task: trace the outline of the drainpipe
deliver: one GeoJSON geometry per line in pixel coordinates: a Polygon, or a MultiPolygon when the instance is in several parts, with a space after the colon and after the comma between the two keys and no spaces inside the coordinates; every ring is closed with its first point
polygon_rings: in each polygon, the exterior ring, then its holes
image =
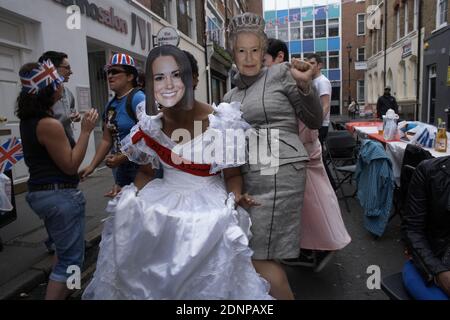
{"type": "Polygon", "coordinates": [[[417,122],[419,118],[419,106],[420,102],[419,99],[420,95],[421,73],[421,68],[422,50],[422,46],[421,42],[422,42],[421,36],[422,20],[422,0],[417,0],[419,1],[418,6],[418,47],[417,72],[416,93],[416,97],[415,114],[414,118],[417,122]]]}

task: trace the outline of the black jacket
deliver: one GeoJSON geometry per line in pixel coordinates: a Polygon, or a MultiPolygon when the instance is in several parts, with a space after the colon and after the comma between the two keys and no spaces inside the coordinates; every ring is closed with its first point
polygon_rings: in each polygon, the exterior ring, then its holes
{"type": "Polygon", "coordinates": [[[377,115],[379,118],[383,118],[381,117],[386,114],[386,113],[389,109],[393,109],[397,115],[398,113],[398,105],[395,98],[391,95],[390,94],[388,95],[384,95],[380,97],[379,98],[377,102],[377,115]]]}
{"type": "Polygon", "coordinates": [[[427,282],[431,282],[435,276],[439,273],[450,270],[450,156],[423,161],[416,169],[411,181],[403,221],[402,227],[405,239],[413,257],[413,261],[415,265],[423,275],[427,282]]]}

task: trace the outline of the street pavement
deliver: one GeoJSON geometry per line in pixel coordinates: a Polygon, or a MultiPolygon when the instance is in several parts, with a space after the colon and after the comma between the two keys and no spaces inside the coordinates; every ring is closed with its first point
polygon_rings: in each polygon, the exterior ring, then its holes
{"type": "MultiPolygon", "coordinates": [[[[370,289],[367,284],[369,276],[368,268],[378,267],[382,277],[401,271],[405,259],[400,231],[400,222],[397,216],[389,223],[383,236],[377,239],[363,228],[363,211],[356,198],[349,198],[350,212],[346,211],[344,203],[340,201],[342,216],[352,240],[350,244],[335,255],[321,272],[316,273],[310,268],[285,266],[291,286],[296,298],[300,300],[384,300],[389,298],[378,288],[370,289]]],[[[0,230],[5,249],[0,254],[0,299],[13,299],[32,300],[44,298],[46,281],[51,268],[52,256],[48,254],[43,243],[47,236],[44,226],[31,210],[25,200],[25,194],[18,194],[16,199],[18,219],[0,230]]],[[[105,209],[108,199],[102,195],[109,190],[113,183],[112,175],[110,169],[101,169],[80,185],[87,199],[86,218],[86,238],[87,248],[86,261],[83,276],[83,288],[95,269],[95,263],[102,226],[102,221],[106,216],[105,209]]],[[[346,194],[354,194],[355,183],[346,186],[346,194]]],[[[79,299],[82,291],[78,291],[71,299],[79,299]]]]}

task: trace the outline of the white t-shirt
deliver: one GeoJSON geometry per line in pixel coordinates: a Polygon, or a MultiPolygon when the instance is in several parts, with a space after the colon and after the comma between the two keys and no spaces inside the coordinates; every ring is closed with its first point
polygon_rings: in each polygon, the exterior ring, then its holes
{"type": "MultiPolygon", "coordinates": [[[[331,97],[332,89],[330,81],[322,74],[320,76],[314,79],[312,83],[319,94],[319,98],[320,97],[324,95],[329,95],[331,100],[331,97]]],[[[328,114],[324,115],[322,126],[327,127],[329,126],[330,120],[330,112],[329,110],[328,114]]]]}

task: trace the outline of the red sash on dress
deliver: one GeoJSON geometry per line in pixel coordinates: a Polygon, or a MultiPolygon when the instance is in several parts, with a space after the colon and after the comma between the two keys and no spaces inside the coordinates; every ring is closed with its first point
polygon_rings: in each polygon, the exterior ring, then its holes
{"type": "Polygon", "coordinates": [[[144,138],[146,145],[156,152],[161,159],[166,163],[175,168],[187,173],[198,176],[204,177],[217,175],[218,173],[214,174],[210,174],[211,164],[196,164],[186,160],[182,158],[178,155],[160,144],[155,140],[150,137],[141,130],[139,130],[133,135],[132,140],[133,144],[135,144],[144,138]],[[178,164],[177,164],[172,160],[175,159],[178,164]]]}

